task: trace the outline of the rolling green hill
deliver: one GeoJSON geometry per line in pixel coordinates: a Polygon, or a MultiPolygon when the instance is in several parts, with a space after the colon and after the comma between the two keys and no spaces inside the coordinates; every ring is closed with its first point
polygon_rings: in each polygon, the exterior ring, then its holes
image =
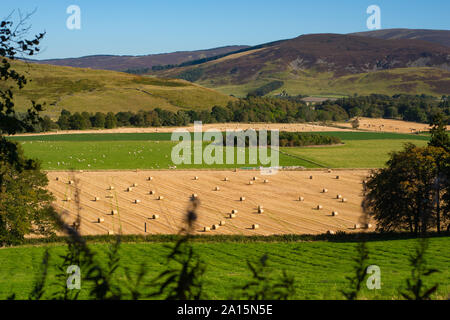
{"type": "Polygon", "coordinates": [[[135,111],[153,109],[157,107],[164,109],[175,111],[183,109],[208,109],[215,105],[224,105],[232,98],[221,93],[181,80],[166,80],[153,77],[143,77],[119,72],[34,64],[15,61],[11,63],[14,70],[26,75],[27,79],[32,80],[21,90],[15,90],[15,100],[18,111],[25,111],[30,105],[30,99],[38,102],[47,104],[45,114],[52,116],[58,115],[63,108],[72,111],[104,112],[135,111]]]}

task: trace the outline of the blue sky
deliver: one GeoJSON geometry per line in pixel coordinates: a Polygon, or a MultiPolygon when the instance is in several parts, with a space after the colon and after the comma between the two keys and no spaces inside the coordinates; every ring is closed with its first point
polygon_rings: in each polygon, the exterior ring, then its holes
{"type": "Polygon", "coordinates": [[[276,40],[290,38],[309,33],[343,33],[366,31],[367,7],[374,4],[381,8],[381,23],[383,29],[394,28],[450,29],[450,0],[429,0],[425,1],[409,0],[317,0],[312,1],[294,0],[279,0],[275,1],[261,0],[130,0],[124,1],[108,0],[23,0],[15,2],[2,3],[2,19],[15,8],[27,12],[38,8],[31,20],[32,32],[47,31],[39,59],[73,57],[96,54],[140,55],[144,54],[203,49],[236,44],[254,45],[276,40]],[[81,30],[69,30],[66,26],[66,21],[69,16],[66,12],[67,7],[74,4],[81,8],[81,30]]]}

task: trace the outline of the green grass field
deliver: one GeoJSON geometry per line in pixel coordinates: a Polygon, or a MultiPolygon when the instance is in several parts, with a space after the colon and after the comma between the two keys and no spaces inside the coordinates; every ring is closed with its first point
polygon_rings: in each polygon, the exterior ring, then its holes
{"type": "MultiPolygon", "coordinates": [[[[133,133],[131,134],[82,134],[31,136],[11,137],[11,139],[21,143],[28,157],[41,160],[43,169],[50,170],[67,170],[71,169],[84,170],[125,169],[166,169],[173,165],[171,158],[172,148],[178,143],[170,141],[171,133],[133,133]]],[[[430,137],[417,135],[386,133],[356,132],[325,132],[324,135],[332,135],[341,138],[345,145],[336,146],[280,148],[280,166],[302,166],[306,168],[318,168],[322,167],[341,168],[372,168],[383,167],[388,159],[390,152],[400,150],[406,142],[411,142],[421,146],[426,144],[430,137]]],[[[177,169],[185,169],[208,168],[213,169],[258,166],[247,162],[243,164],[215,164],[211,165],[201,164],[185,164],[177,165],[177,169]]]]}
{"type": "MultiPolygon", "coordinates": [[[[194,242],[194,247],[207,265],[205,277],[205,291],[209,299],[236,299],[235,288],[244,284],[251,276],[246,264],[248,260],[254,262],[264,254],[268,254],[269,266],[275,275],[280,275],[283,269],[296,277],[296,299],[343,299],[340,289],[346,289],[347,283],[346,277],[352,275],[353,259],[356,243],[352,242],[328,242],[324,241],[302,242],[222,242],[211,241],[204,242],[194,242]]],[[[4,299],[14,292],[18,298],[27,298],[32,286],[33,279],[41,264],[43,254],[46,247],[50,249],[50,257],[49,283],[54,282],[56,272],[55,265],[62,262],[60,257],[65,251],[64,245],[49,245],[45,246],[27,246],[0,249],[0,299],[4,299]]],[[[381,290],[368,290],[365,285],[361,295],[361,299],[400,299],[398,288],[404,286],[406,278],[410,277],[409,255],[413,253],[417,239],[374,241],[368,243],[370,253],[369,264],[379,265],[381,272],[381,290]]],[[[117,276],[118,284],[123,287],[126,280],[123,266],[128,267],[132,274],[137,274],[141,264],[145,264],[149,278],[155,278],[166,264],[166,256],[169,251],[168,243],[154,242],[156,243],[123,243],[120,251],[121,263],[117,276]]],[[[427,255],[429,266],[440,270],[426,281],[427,286],[439,282],[439,288],[434,298],[447,299],[450,293],[450,257],[448,253],[450,237],[430,238],[430,246],[427,255]]],[[[98,253],[97,260],[102,264],[106,263],[108,244],[92,244],[91,247],[98,253]]],[[[86,289],[82,284],[81,298],[86,298],[86,289]]]]}

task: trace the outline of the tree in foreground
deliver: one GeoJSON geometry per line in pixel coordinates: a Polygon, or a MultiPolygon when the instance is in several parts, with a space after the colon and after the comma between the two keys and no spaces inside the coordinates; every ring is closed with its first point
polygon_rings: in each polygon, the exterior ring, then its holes
{"type": "Polygon", "coordinates": [[[363,204],[369,213],[377,222],[378,230],[384,232],[409,230],[414,233],[425,232],[434,226],[439,231],[441,227],[449,224],[445,208],[442,217],[437,203],[448,209],[448,197],[449,189],[448,184],[442,188],[437,188],[437,179],[447,180],[448,168],[450,161],[450,154],[442,148],[430,146],[426,147],[419,147],[408,143],[402,151],[392,153],[386,168],[374,172],[372,177],[365,184],[367,189],[363,204]],[[443,170],[444,165],[447,169],[443,170]]]}
{"type": "Polygon", "coordinates": [[[42,110],[42,106],[38,105],[33,102],[25,117],[21,117],[16,114],[14,102],[13,89],[22,89],[27,82],[26,78],[11,68],[10,62],[19,54],[23,56],[30,56],[39,51],[39,43],[45,34],[40,34],[31,40],[24,39],[28,29],[25,24],[30,15],[22,17],[19,13],[20,18],[16,25],[9,18],[0,22],[0,56],[1,60],[0,67],[0,245],[18,243],[28,234],[50,235],[54,233],[54,226],[52,218],[53,209],[51,205],[53,198],[45,188],[48,182],[46,175],[40,171],[40,166],[38,162],[25,158],[19,145],[4,138],[2,134],[12,134],[23,131],[32,130],[33,125],[38,124],[41,120],[38,114],[42,110]]]}

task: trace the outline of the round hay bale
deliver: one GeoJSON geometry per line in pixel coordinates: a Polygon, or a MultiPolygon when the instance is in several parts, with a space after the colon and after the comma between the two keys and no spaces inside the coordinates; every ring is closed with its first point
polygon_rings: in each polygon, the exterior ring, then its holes
{"type": "Polygon", "coordinates": [[[220,187],[218,186],[216,186],[214,190],[216,191],[220,191],[220,187]]]}
{"type": "Polygon", "coordinates": [[[327,233],[329,235],[333,235],[336,233],[332,230],[328,230],[327,233]]]}
{"type": "Polygon", "coordinates": [[[312,174],[309,178],[311,181],[313,178],[312,174]]]}
{"type": "Polygon", "coordinates": [[[195,199],[198,198],[198,195],[195,193],[194,192],[191,196],[191,198],[195,199]]]}
{"type": "Polygon", "coordinates": [[[262,209],[258,209],[258,213],[260,214],[264,213],[264,209],[260,208],[262,209]]]}
{"type": "Polygon", "coordinates": [[[245,201],[246,198],[243,196],[241,196],[240,199],[240,201],[245,201]]]}
{"type": "Polygon", "coordinates": [[[128,187],[127,190],[127,192],[130,192],[134,189],[132,187],[128,187]]]}
{"type": "Polygon", "coordinates": [[[56,177],[55,180],[58,181],[59,181],[59,177],[56,177]]]}
{"type": "Polygon", "coordinates": [[[73,180],[69,180],[68,183],[69,185],[73,185],[74,183],[74,181],[73,180]]]}
{"type": "Polygon", "coordinates": [[[142,203],[141,202],[141,200],[137,199],[133,202],[136,204],[142,203]]]}
{"type": "Polygon", "coordinates": [[[111,210],[111,215],[117,215],[118,213],[118,211],[116,210],[111,210]]]}
{"type": "Polygon", "coordinates": [[[109,186],[108,190],[114,190],[115,189],[114,186],[109,186]]]}
{"type": "Polygon", "coordinates": [[[324,188],[322,191],[322,193],[328,193],[328,189],[324,188]]]}
{"type": "Polygon", "coordinates": [[[154,195],[155,193],[155,191],[154,190],[150,190],[149,193],[150,195],[154,195]]]}
{"type": "Polygon", "coordinates": [[[214,224],[213,226],[212,224],[212,230],[216,230],[219,229],[220,226],[218,224],[214,224]]]}
{"type": "Polygon", "coordinates": [[[110,230],[108,230],[108,235],[114,235],[114,231],[110,230]]]}
{"type": "Polygon", "coordinates": [[[253,224],[252,227],[253,230],[259,229],[259,225],[257,224],[253,224]]]}
{"type": "Polygon", "coordinates": [[[338,212],[337,211],[333,211],[332,214],[332,216],[338,216],[338,212]]]}
{"type": "Polygon", "coordinates": [[[196,176],[195,175],[194,180],[199,180],[199,178],[200,177],[196,176]]]}
{"type": "Polygon", "coordinates": [[[220,227],[221,226],[224,226],[226,223],[227,222],[223,220],[219,222],[220,227]]]}
{"type": "Polygon", "coordinates": [[[340,176],[336,176],[336,179],[339,180],[340,178],[340,176]]]}
{"type": "Polygon", "coordinates": [[[323,209],[323,206],[321,205],[317,205],[316,209],[317,207],[317,210],[319,210],[323,209]]]}
{"type": "Polygon", "coordinates": [[[254,182],[255,181],[258,179],[258,178],[256,176],[252,178],[254,182]]]}
{"type": "Polygon", "coordinates": [[[227,177],[225,177],[223,181],[229,181],[229,178],[227,177]]]}
{"type": "Polygon", "coordinates": [[[152,175],[151,177],[150,175],[147,179],[147,181],[152,181],[153,179],[152,175]]]}
{"type": "Polygon", "coordinates": [[[360,229],[361,227],[361,225],[359,224],[354,224],[354,229],[360,229]]]}
{"type": "Polygon", "coordinates": [[[344,203],[348,201],[347,200],[346,198],[342,198],[342,200],[340,200],[344,203]]]}
{"type": "Polygon", "coordinates": [[[238,212],[239,211],[234,209],[232,210],[231,211],[232,214],[237,214],[238,212]]]}
{"type": "Polygon", "coordinates": [[[258,210],[263,209],[263,206],[262,205],[258,205],[258,210]]]}
{"type": "Polygon", "coordinates": [[[336,197],[336,199],[342,199],[342,195],[338,194],[336,197]]]}
{"type": "Polygon", "coordinates": [[[111,194],[104,196],[107,198],[113,198],[113,195],[111,194]]]}
{"type": "Polygon", "coordinates": [[[68,202],[72,201],[71,200],[71,197],[66,197],[65,201],[68,202]]]}
{"type": "Polygon", "coordinates": [[[94,201],[100,201],[100,197],[96,197],[95,196],[94,201]]]}
{"type": "Polygon", "coordinates": [[[366,224],[365,227],[367,229],[368,229],[372,228],[372,224],[368,223],[370,224],[366,224]]]}
{"type": "Polygon", "coordinates": [[[159,219],[159,215],[155,214],[151,217],[155,220],[158,219],[159,219]]]}
{"type": "Polygon", "coordinates": [[[98,218],[97,222],[98,220],[98,223],[103,223],[105,221],[104,218],[98,218]]]}
{"type": "Polygon", "coordinates": [[[332,173],[332,170],[330,169],[328,169],[328,173],[332,173]]]}
{"type": "Polygon", "coordinates": [[[204,232],[209,232],[211,230],[210,227],[204,227],[204,231],[203,229],[204,232]]]}
{"type": "Polygon", "coordinates": [[[163,200],[165,198],[162,196],[158,196],[158,200],[163,200]]]}
{"type": "Polygon", "coordinates": [[[268,184],[266,183],[269,183],[269,181],[270,180],[266,179],[265,178],[264,183],[268,184]]]}
{"type": "Polygon", "coordinates": [[[253,181],[248,181],[250,182],[247,184],[252,185],[255,183],[253,181]]]}
{"type": "Polygon", "coordinates": [[[231,213],[230,215],[229,213],[229,218],[232,219],[236,218],[236,214],[231,213]]]}
{"type": "Polygon", "coordinates": [[[299,196],[298,200],[301,202],[305,201],[304,200],[304,197],[300,196],[299,196]]]}
{"type": "Polygon", "coordinates": [[[139,185],[137,183],[133,183],[132,187],[137,187],[139,185]]]}

